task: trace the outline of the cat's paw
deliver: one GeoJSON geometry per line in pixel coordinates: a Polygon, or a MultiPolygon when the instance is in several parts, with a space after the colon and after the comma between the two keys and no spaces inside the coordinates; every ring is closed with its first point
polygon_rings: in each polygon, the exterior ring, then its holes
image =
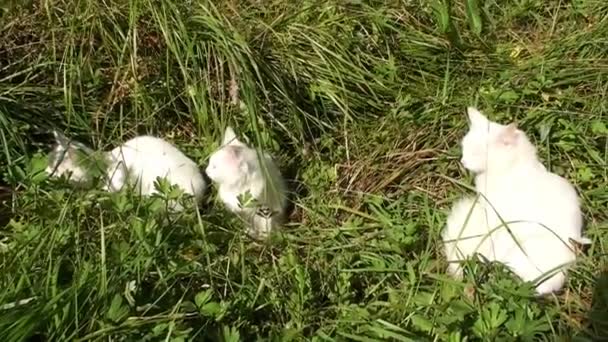
{"type": "Polygon", "coordinates": [[[251,226],[247,231],[247,235],[253,239],[258,240],[265,240],[270,234],[270,230],[261,229],[257,229],[259,228],[251,226]]]}
{"type": "Polygon", "coordinates": [[[272,218],[263,216],[256,214],[253,218],[253,222],[252,226],[248,229],[248,235],[249,235],[256,239],[266,239],[271,233],[273,226],[272,218]]]}

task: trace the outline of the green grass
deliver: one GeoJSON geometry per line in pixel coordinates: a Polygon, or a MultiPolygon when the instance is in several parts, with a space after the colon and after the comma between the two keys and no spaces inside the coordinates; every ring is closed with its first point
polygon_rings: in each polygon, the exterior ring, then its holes
{"type": "Polygon", "coordinates": [[[0,213],[0,334],[5,342],[30,339],[59,340],[181,341],[186,340],[351,340],[356,341],[599,340],[608,336],[608,171],[607,164],[608,5],[604,0],[574,1],[534,0],[438,1],[223,1],[120,0],[102,1],[22,0],[0,5],[0,193],[7,206],[0,213]],[[546,166],[573,181],[581,196],[588,234],[594,243],[571,271],[564,293],[541,300],[532,297],[532,288],[497,267],[471,262],[469,275],[461,283],[447,277],[439,238],[451,201],[465,193],[472,180],[459,163],[459,140],[466,130],[465,106],[476,105],[496,121],[516,121],[535,141],[546,166]],[[257,245],[245,237],[244,227],[211,196],[205,209],[168,217],[162,210],[162,198],[138,199],[127,193],[112,194],[74,189],[40,175],[41,158],[51,147],[37,134],[55,128],[96,148],[107,149],[136,134],[151,133],[170,139],[203,166],[228,123],[276,156],[284,173],[294,180],[295,208],[290,225],[269,244],[257,245]]]}

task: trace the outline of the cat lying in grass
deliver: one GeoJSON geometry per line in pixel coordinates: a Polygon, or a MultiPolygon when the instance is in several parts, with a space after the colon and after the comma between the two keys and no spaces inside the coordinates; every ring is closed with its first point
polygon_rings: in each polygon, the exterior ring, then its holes
{"type": "MultiPolygon", "coordinates": [[[[89,185],[96,175],[102,176],[104,180],[104,189],[113,192],[121,190],[126,185],[131,186],[142,195],[150,195],[156,192],[155,181],[159,178],[165,178],[171,185],[176,185],[186,193],[192,195],[199,204],[206,190],[207,185],[197,164],[170,143],[160,138],[149,136],[138,136],[130,140],[108,152],[97,153],[88,147],[80,143],[71,141],[60,133],[54,132],[57,143],[49,157],[49,164],[45,172],[55,177],[66,176],[71,183],[83,186],[89,185]]],[[[182,209],[178,204],[172,204],[175,210],[182,209]]]]}

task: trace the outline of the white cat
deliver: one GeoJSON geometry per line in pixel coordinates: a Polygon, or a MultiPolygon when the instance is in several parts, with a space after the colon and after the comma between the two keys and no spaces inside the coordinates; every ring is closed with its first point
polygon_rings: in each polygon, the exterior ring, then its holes
{"type": "Polygon", "coordinates": [[[228,127],[225,132],[223,139],[222,146],[210,156],[209,164],[206,170],[207,174],[212,181],[218,184],[218,195],[230,211],[238,214],[251,225],[249,234],[257,238],[266,238],[271,230],[280,225],[285,218],[285,211],[287,203],[286,186],[280,172],[270,156],[265,153],[259,153],[239,140],[232,128],[228,127]],[[253,200],[252,203],[241,203],[249,198],[253,200]]]}
{"type": "MultiPolygon", "coordinates": [[[[194,196],[198,204],[203,198],[207,185],[197,165],[173,145],[163,139],[150,136],[138,136],[117,147],[109,152],[102,152],[95,156],[95,152],[82,144],[70,141],[58,132],[54,132],[57,141],[57,145],[49,156],[49,165],[46,170],[51,176],[68,175],[70,182],[78,184],[88,184],[92,179],[92,165],[102,168],[101,173],[105,181],[104,189],[113,192],[118,191],[126,185],[131,185],[143,195],[149,195],[156,192],[154,185],[157,177],[164,178],[171,184],[179,186],[186,193],[194,196]],[[99,163],[84,163],[84,161],[97,160],[99,163]]],[[[183,208],[174,204],[170,204],[174,209],[178,210],[183,208]]]]}
{"type": "Polygon", "coordinates": [[[479,253],[489,260],[503,262],[525,281],[538,281],[536,287],[538,294],[545,294],[559,290],[564,285],[567,267],[576,260],[575,249],[570,239],[579,243],[588,244],[590,240],[582,236],[582,217],[576,191],[565,179],[546,170],[536,155],[536,149],[524,133],[513,124],[503,125],[490,121],[475,108],[467,108],[471,127],[462,142],[462,164],[476,175],[475,183],[479,198],[465,198],[456,202],[449,216],[442,236],[448,261],[452,262],[447,271],[456,277],[460,277],[462,270],[457,262],[479,253]]]}

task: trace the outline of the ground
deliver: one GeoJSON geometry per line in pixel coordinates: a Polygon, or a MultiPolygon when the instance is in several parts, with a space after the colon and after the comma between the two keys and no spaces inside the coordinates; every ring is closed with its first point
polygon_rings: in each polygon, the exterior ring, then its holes
{"type": "Polygon", "coordinates": [[[608,3],[602,0],[331,1],[137,0],[22,0],[0,5],[0,195],[5,204],[0,213],[0,331],[5,340],[117,340],[124,341],[243,340],[466,341],[489,340],[599,340],[608,337],[607,219],[608,193],[607,147],[608,3]],[[497,266],[472,261],[464,281],[447,278],[440,237],[451,202],[471,190],[472,178],[459,164],[460,140],[467,128],[465,107],[475,105],[495,121],[516,122],[538,146],[541,159],[549,169],[569,179],[579,191],[591,245],[574,266],[563,293],[538,300],[530,287],[497,266]],[[163,200],[176,194],[169,191],[158,198],[142,199],[126,191],[111,195],[98,190],[74,188],[40,174],[50,142],[44,135],[54,128],[97,149],[108,149],[137,134],[156,134],[174,143],[203,167],[227,125],[274,155],[291,185],[294,208],[289,225],[264,244],[250,241],[241,222],[225,211],[212,190],[202,209],[171,215],[163,211],[163,200]]]}

